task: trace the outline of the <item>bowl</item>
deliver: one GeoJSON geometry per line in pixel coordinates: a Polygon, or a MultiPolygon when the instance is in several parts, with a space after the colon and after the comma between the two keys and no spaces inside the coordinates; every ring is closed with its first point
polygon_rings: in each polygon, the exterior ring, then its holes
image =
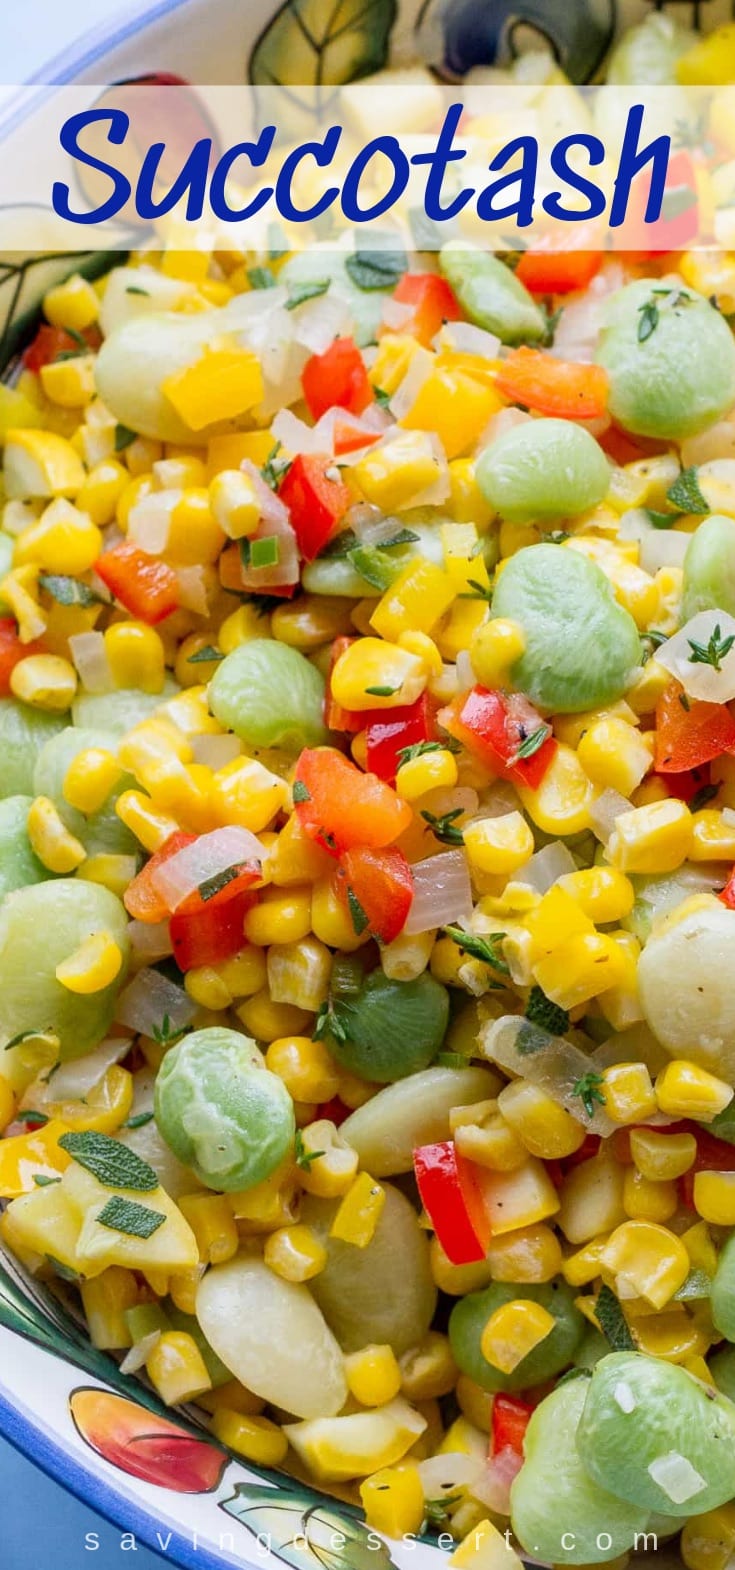
{"type": "MultiPolygon", "coordinates": [[[[72,1310],[24,1270],[0,1245],[0,1432],[46,1472],[121,1529],[121,1550],[139,1541],[186,1570],[220,1570],[234,1565],[273,1570],[283,1563],[304,1570],[439,1570],[448,1557],[442,1540],[388,1544],[367,1528],[354,1507],[280,1473],[244,1464],[211,1438],[195,1408],[170,1412],[142,1382],[121,1373],[113,1357],[94,1348],[72,1310]]],[[[594,79],[620,27],[640,20],[651,9],[645,0],[488,0],[358,0],[247,0],[161,0],[86,34],[36,75],[35,82],[101,82],[170,73],[195,81],[224,84],[268,80],[351,80],[429,46],[439,69],[451,79],[480,64],[505,64],[521,49],[549,43],[564,70],[576,82],[594,79]],[[312,43],[306,46],[298,13],[308,13],[312,43]]],[[[92,252],[53,260],[42,254],[0,256],[0,372],[34,326],[43,294],[62,275],[79,268],[94,277],[111,259],[92,252]]],[[[708,27],[730,18],[726,0],[707,0],[702,18],[708,27]]]]}

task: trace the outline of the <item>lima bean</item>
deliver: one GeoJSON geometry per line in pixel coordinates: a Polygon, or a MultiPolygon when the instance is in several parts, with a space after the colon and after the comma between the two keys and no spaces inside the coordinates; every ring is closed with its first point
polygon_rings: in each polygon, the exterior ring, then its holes
{"type": "Polygon", "coordinates": [[[574,1303],[574,1293],[562,1280],[541,1285],[509,1284],[496,1281],[482,1291],[469,1294],[454,1305],[449,1322],[449,1339],[455,1359],[462,1372],[484,1389],[492,1392],[521,1390],[559,1374],[570,1364],[581,1342],[586,1323],[574,1303]],[[556,1319],[555,1327],[544,1340],[525,1357],[510,1374],[504,1374],[485,1358],[480,1345],[482,1333],[489,1318],[501,1305],[519,1298],[531,1300],[542,1305],[556,1319]]]}
{"type": "Polygon", "coordinates": [[[34,709],[11,698],[0,698],[0,755],[2,762],[0,773],[0,797],[33,794],[33,776],[36,759],[45,742],[64,728],[67,722],[65,717],[34,709]]]}
{"type": "Polygon", "coordinates": [[[495,334],[506,344],[537,342],[546,336],[547,322],[543,311],[511,269],[495,256],[464,241],[451,241],[444,245],[439,254],[439,266],[470,321],[495,334]]]}
{"type": "Polygon", "coordinates": [[[157,1128],[178,1159],[205,1185],[221,1191],[245,1190],[268,1178],[284,1158],[292,1144],[295,1130],[293,1102],[281,1079],[263,1066],[262,1056],[252,1039],[240,1033],[223,1027],[210,1027],[190,1033],[166,1053],[156,1080],[154,1105],[157,1128]]]}
{"type": "Polygon", "coordinates": [[[578,1451],[588,1476],[602,1488],[614,1486],[617,1495],[650,1511],[687,1517],[715,1509],[735,1495],[735,1405],[720,1394],[715,1395],[683,1368],[641,1352],[620,1352],[602,1359],[596,1366],[588,1386],[577,1436],[578,1451]]]}
{"type": "Polygon", "coordinates": [[[119,689],[103,694],[79,693],[72,704],[72,716],[75,727],[107,732],[119,737],[145,719],[159,707],[182,690],[167,676],[160,694],[148,694],[136,689],[119,689]]]}
{"type": "Polygon", "coordinates": [[[251,639],[239,645],[221,662],[210,683],[209,700],[213,714],[220,723],[232,730],[250,747],[261,748],[280,747],[295,753],[306,747],[319,746],[329,740],[323,717],[325,685],[322,675],[300,652],[273,639],[251,639]]]}
{"type": "Polygon", "coordinates": [[[9,892],[48,879],[49,873],[33,852],[27,834],[27,817],[32,798],[28,796],[18,795],[0,799],[0,899],[9,892]]]}
{"type": "Polygon", "coordinates": [[[626,690],[641,659],[640,637],[632,617],[615,599],[612,587],[600,568],[579,553],[557,545],[541,544],[524,548],[510,558],[499,577],[493,600],[493,615],[512,619],[521,626],[527,646],[511,672],[513,684],[541,707],[558,712],[579,712],[618,700],[626,690]]]}
{"type": "Polygon", "coordinates": [[[720,609],[735,616],[735,519],[724,515],[713,514],[702,522],[691,537],[684,561],[682,623],[703,610],[720,609]]]}
{"type": "Polygon", "coordinates": [[[731,1401],[735,1401],[735,1346],[728,1346],[722,1348],[707,1359],[711,1375],[718,1389],[731,1401]]]}
{"type": "Polygon", "coordinates": [[[710,1308],[714,1325],[729,1342],[735,1342],[735,1245],[735,1234],[732,1234],[725,1243],[720,1253],[716,1272],[712,1282],[710,1308]]]}
{"type": "Polygon", "coordinates": [[[677,920],[673,911],[664,930],[652,934],[641,953],[638,966],[640,1000],[646,1021],[665,1049],[674,1057],[685,1057],[732,1083],[735,1072],[735,997],[731,980],[735,956],[735,914],[714,897],[702,896],[703,903],[677,920]]]}
{"type": "Polygon", "coordinates": [[[494,1097],[501,1085],[498,1077],[488,1069],[476,1066],[459,1069],[433,1066],[387,1086],[349,1116],[341,1126],[341,1136],[358,1152],[361,1166],[376,1177],[390,1176],[411,1171],[413,1166],[413,1151],[418,1146],[449,1138],[449,1114],[452,1107],[471,1104],[494,1097]]]}
{"type": "Polygon", "coordinates": [[[606,324],[601,333],[596,358],[610,378],[609,411],[627,431],[662,439],[680,440],[706,428],[728,410],[735,399],[735,341],[725,318],[701,295],[692,290],[672,287],[668,295],[661,292],[666,286],[658,279],[638,279],[608,298],[606,324]],[[655,323],[646,337],[640,330],[643,320],[655,323]]]}
{"type": "Polygon", "coordinates": [[[449,1021],[449,996],[447,990],[427,972],[408,982],[391,979],[377,968],[364,981],[357,995],[337,1002],[332,1013],[333,1029],[328,1033],[329,1050],[341,1066],[371,1082],[384,1084],[400,1080],[427,1068],[441,1047],[449,1021]]]}
{"type": "Polygon", "coordinates": [[[486,448],[477,461],[476,476],[479,487],[490,504],[499,515],[510,522],[534,522],[540,527],[554,525],[562,518],[576,516],[601,502],[609,489],[610,469],[602,449],[586,429],[572,421],[553,418],[539,418],[513,426],[486,448]]]}

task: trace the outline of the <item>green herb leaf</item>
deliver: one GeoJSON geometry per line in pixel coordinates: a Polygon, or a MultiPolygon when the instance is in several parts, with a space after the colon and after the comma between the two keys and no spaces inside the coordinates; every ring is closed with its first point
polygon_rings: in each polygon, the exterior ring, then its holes
{"type": "Polygon", "coordinates": [[[68,1132],[60,1136],[58,1143],[70,1156],[91,1173],[105,1186],[142,1191],[153,1191],[159,1186],[158,1176],[151,1166],[125,1145],[105,1134],[94,1131],[68,1132]]]}
{"type": "Polygon", "coordinates": [[[422,1524],[422,1531],[429,1529],[435,1529],[447,1523],[449,1517],[448,1513],[451,1507],[460,1503],[462,1496],[460,1492],[450,1492],[439,1498],[425,1501],[424,1508],[424,1520],[422,1524]]]}
{"type": "Polygon", "coordinates": [[[151,1111],[136,1114],[128,1118],[122,1126],[127,1129],[134,1130],[145,1126],[154,1119],[154,1113],[151,1111]]]}
{"type": "Polygon", "coordinates": [[[579,1078],[572,1087],[572,1095],[580,1097],[586,1115],[591,1119],[594,1115],[596,1105],[604,1106],[605,1102],[604,1097],[601,1093],[600,1087],[603,1083],[603,1076],[595,1071],[589,1071],[579,1078]]]}
{"type": "Polygon", "coordinates": [[[347,901],[352,923],[356,936],[360,936],[365,931],[369,924],[369,918],[353,889],[348,886],[347,891],[347,901]]]}
{"type": "Polygon", "coordinates": [[[684,1301],[701,1300],[710,1297],[712,1284],[711,1277],[702,1269],[692,1269],[682,1285],[674,1295],[673,1301],[684,1301]]]}
{"type": "Polygon", "coordinates": [[[267,232],[268,256],[269,260],[276,261],[288,254],[289,247],[285,231],[279,223],[273,220],[268,223],[267,232]]]}
{"type": "Polygon", "coordinates": [[[493,585],[484,585],[477,580],[471,579],[467,579],[469,587],[467,591],[463,591],[458,597],[462,599],[483,601],[490,605],[493,597],[493,585]]]}
{"type": "Polygon", "coordinates": [[[297,1166],[306,1171],[314,1161],[325,1154],[324,1150],[307,1151],[305,1147],[302,1131],[297,1128],[295,1136],[295,1159],[297,1166]]]}
{"type": "Polygon", "coordinates": [[[458,927],[451,925],[444,928],[445,933],[455,942],[462,951],[479,960],[502,974],[510,975],[509,966],[497,950],[497,946],[503,942],[506,934],[502,932],[480,935],[469,933],[458,927]]]}
{"type": "Polygon", "coordinates": [[[33,1177],[34,1184],[39,1187],[43,1187],[55,1185],[62,1180],[58,1177],[54,1177],[39,1173],[35,1173],[33,1177]]]}
{"type": "Polygon", "coordinates": [[[239,876],[242,869],[242,863],[238,863],[227,868],[205,880],[198,887],[198,892],[204,903],[210,900],[239,876]]]}
{"type": "Polygon", "coordinates": [[[516,751],[514,762],[532,757],[544,744],[551,734],[551,727],[546,724],[542,724],[523,739],[516,751]]]}
{"type": "Polygon", "coordinates": [[[707,783],[695,792],[689,803],[690,812],[694,813],[701,810],[717,797],[719,790],[719,785],[714,783],[707,783]]]}
{"type": "Polygon", "coordinates": [[[9,1050],[29,1040],[46,1038],[51,1036],[53,1033],[50,1028],[44,1028],[29,1029],[20,1032],[5,1044],[4,1050],[9,1050]]]}
{"type": "Polygon", "coordinates": [[[343,552],[351,564],[363,579],[382,594],[395,579],[398,570],[395,564],[383,549],[375,546],[358,545],[343,552]]]}
{"type": "Polygon", "coordinates": [[[152,1039],[156,1041],[159,1045],[171,1045],[183,1036],[186,1032],[186,1026],[175,1030],[172,1026],[169,1015],[165,1013],[160,1027],[154,1026],[152,1030],[152,1039]]]}
{"type": "Polygon", "coordinates": [[[444,749],[444,744],[437,740],[426,740],[398,749],[396,754],[399,766],[411,761],[416,758],[444,749]]]}
{"type": "Polygon", "coordinates": [[[187,657],[187,663],[206,663],[214,661],[218,662],[224,659],[225,655],[219,649],[212,645],[206,645],[187,657]]]}
{"type": "Polygon", "coordinates": [[[654,332],[659,322],[659,309],[654,300],[648,300],[638,307],[639,317],[637,336],[639,343],[645,342],[654,332]]]}
{"type": "Polygon", "coordinates": [[[722,660],[728,655],[735,644],[735,633],[723,638],[719,623],[715,627],[707,645],[702,644],[690,639],[687,640],[692,651],[689,657],[689,662],[711,666],[718,673],[722,667],[722,660]]]}
{"type": "Polygon", "coordinates": [[[601,1329],[613,1352],[633,1351],[637,1348],[618,1298],[607,1285],[603,1284],[600,1289],[595,1304],[595,1313],[601,1329]]]}
{"type": "Polygon", "coordinates": [[[366,695],[382,697],[388,697],[393,695],[400,690],[400,684],[394,686],[382,685],[368,687],[365,690],[366,695]]]}
{"type": "Polygon", "coordinates": [[[295,804],[301,803],[311,800],[311,795],[303,780],[298,779],[293,783],[292,793],[292,797],[295,804]]]}
{"type": "Polygon", "coordinates": [[[253,539],[250,545],[250,564],[253,569],[261,569],[277,565],[279,560],[279,539],[275,536],[268,536],[263,538],[253,539]]]}
{"type": "Polygon", "coordinates": [[[115,452],[120,452],[124,450],[129,446],[137,439],[138,433],[121,423],[117,423],[115,428],[114,441],[114,448],[115,452]]]}
{"type": "Polygon", "coordinates": [[[652,526],[656,529],[661,530],[669,530],[675,525],[682,515],[680,512],[662,512],[649,508],[644,508],[643,510],[652,526]]]}
{"type": "Polygon", "coordinates": [[[691,703],[686,693],[683,692],[678,695],[678,701],[686,713],[690,712],[691,708],[691,703]]]}
{"type": "Polygon", "coordinates": [[[399,546],[418,542],[420,536],[414,531],[405,527],[400,529],[393,535],[381,542],[381,550],[388,550],[399,546]]]}
{"type": "Polygon", "coordinates": [[[393,290],[406,270],[408,263],[405,252],[396,250],[370,250],[356,249],[354,253],[346,257],[345,267],[354,284],[362,290],[393,290]]]}
{"type": "Polygon", "coordinates": [[[438,1053],[434,1060],[434,1065],[460,1070],[467,1067],[469,1062],[468,1058],[460,1052],[445,1051],[438,1053]]]}
{"type": "Polygon", "coordinates": [[[569,1029],[570,1021],[569,1013],[547,997],[539,985],[534,985],[531,989],[525,1009],[525,1017],[529,1022],[546,1030],[553,1035],[563,1036],[569,1029]]]}
{"type": "MultiPolygon", "coordinates": [[[[260,471],[262,478],[271,489],[276,490],[290,466],[290,460],[278,457],[282,445],[280,441],[276,441],[260,471]]],[[[240,544],[247,543],[241,540],[240,544]]]]}
{"type": "Polygon", "coordinates": [[[326,293],[330,285],[330,280],[326,278],[316,280],[306,281],[300,284],[293,284],[289,286],[286,307],[289,311],[293,310],[310,299],[318,297],[326,293]]]}
{"type": "Polygon", "coordinates": [[[252,289],[257,290],[275,287],[276,283],[275,277],[271,269],[265,266],[257,266],[247,270],[247,277],[252,289]]]}
{"type": "Polygon", "coordinates": [[[337,1003],[325,1002],[318,1011],[312,1038],[316,1040],[320,1040],[331,1034],[337,1041],[344,1042],[348,1039],[347,1033],[341,1013],[341,1005],[337,1003]]]}
{"type": "Polygon", "coordinates": [[[38,580],[40,586],[58,603],[67,606],[81,606],[86,607],[98,603],[104,603],[99,595],[87,584],[71,576],[59,574],[45,574],[41,573],[38,580]]]}
{"type": "Polygon", "coordinates": [[[653,650],[667,642],[669,635],[657,629],[649,629],[644,635],[645,640],[647,640],[653,650]]]}
{"type": "Polygon", "coordinates": [[[696,466],[691,466],[683,470],[667,491],[667,498],[681,513],[706,514],[711,510],[699,487],[698,480],[698,470],[696,466]]]}
{"type": "Polygon", "coordinates": [[[13,1121],[23,1123],[33,1123],[43,1127],[49,1120],[46,1114],[35,1109],[25,1109],[20,1111],[16,1112],[13,1121]]]}
{"type": "Polygon", "coordinates": [[[463,816],[463,809],[458,807],[442,815],[436,815],[425,809],[421,810],[421,816],[426,821],[435,837],[442,843],[457,845],[462,845],[464,841],[463,833],[457,824],[456,820],[463,816]]]}
{"type": "Polygon", "coordinates": [[[133,285],[134,286],[126,286],[125,293],[129,295],[142,296],[149,297],[149,291],[142,287],[133,285]]]}
{"type": "Polygon", "coordinates": [[[375,400],[379,407],[386,408],[390,405],[391,398],[393,395],[383,388],[375,386],[373,390],[375,400]]]}
{"type": "Polygon", "coordinates": [[[166,1218],[163,1214],[118,1195],[114,1195],[107,1202],[97,1216],[97,1222],[107,1228],[143,1239],[149,1238],[164,1222],[166,1218]]]}

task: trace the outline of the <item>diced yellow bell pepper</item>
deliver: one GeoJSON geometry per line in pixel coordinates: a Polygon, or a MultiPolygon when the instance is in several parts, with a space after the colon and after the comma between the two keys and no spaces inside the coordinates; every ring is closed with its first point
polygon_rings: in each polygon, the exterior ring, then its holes
{"type": "Polygon", "coordinates": [[[385,1203],[385,1190],[366,1172],[361,1172],[343,1198],[330,1226],[330,1236],[359,1248],[365,1248],[373,1238],[385,1203]]]}
{"type": "Polygon", "coordinates": [[[65,1150],[59,1146],[59,1138],[68,1131],[68,1125],[53,1117],[41,1127],[25,1134],[11,1136],[0,1141],[0,1196],[6,1199],[14,1199],[20,1195],[31,1194],[38,1188],[59,1179],[70,1163],[71,1158],[65,1150]]]}
{"type": "Polygon", "coordinates": [[[453,601],[457,592],[450,575],[431,562],[421,559],[407,565],[404,570],[379,601],[371,617],[371,624],[380,637],[387,640],[396,640],[405,632],[420,631],[430,633],[453,601]]]}
{"type": "Polygon", "coordinates": [[[684,86],[703,86],[731,84],[735,79],[735,23],[721,25],[706,37],[701,37],[683,54],[676,60],[675,71],[677,81],[684,86]]]}
{"type": "Polygon", "coordinates": [[[424,1493],[417,1465],[409,1463],[377,1471],[360,1485],[360,1496],[368,1527],[383,1534],[398,1539],[419,1532],[424,1516],[424,1493]]]}
{"type": "MultiPolygon", "coordinates": [[[[41,1105],[49,1117],[60,1120],[68,1130],[77,1131],[92,1130],[99,1133],[112,1134],[120,1127],[129,1114],[133,1099],[134,1087],[131,1072],[113,1063],[107,1070],[97,1084],[90,1088],[83,1099],[53,1100],[54,1081],[52,1076],[45,1090],[41,1105]]],[[[28,1090],[24,1100],[33,1101],[33,1089],[28,1090]]]]}
{"type": "Polygon", "coordinates": [[[74,497],[81,488],[85,479],[85,470],[79,457],[69,441],[53,432],[27,428],[23,429],[13,428],[7,432],[4,459],[4,480],[6,493],[9,498],[42,498],[58,496],[74,497]]]}
{"type": "Polygon", "coordinates": [[[214,349],[208,351],[193,365],[168,377],[162,384],[162,391],[186,425],[192,430],[198,431],[220,420],[233,419],[249,411],[262,401],[264,389],[262,370],[257,356],[250,350],[214,349]]]}
{"type": "Polygon", "coordinates": [[[457,458],[475,446],[490,419],[503,405],[503,401],[492,386],[473,379],[460,369],[435,365],[422,384],[412,405],[398,423],[406,429],[436,431],[449,459],[457,458]]]}

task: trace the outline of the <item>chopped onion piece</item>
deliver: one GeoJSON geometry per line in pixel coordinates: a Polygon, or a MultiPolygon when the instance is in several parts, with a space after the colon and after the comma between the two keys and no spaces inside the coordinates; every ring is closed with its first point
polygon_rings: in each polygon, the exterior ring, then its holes
{"type": "Polygon", "coordinates": [[[118,996],[115,1013],[116,1021],[139,1034],[151,1036],[154,1030],[161,1030],[167,1018],[171,1034],[189,1025],[196,1011],[196,1006],[183,989],[155,970],[147,968],[140,971],[118,996]]]}
{"type": "Polygon", "coordinates": [[[646,536],[642,539],[640,547],[640,567],[652,576],[662,567],[682,567],[691,538],[688,534],[671,530],[656,529],[652,527],[646,536]]]}
{"type": "Polygon", "coordinates": [[[475,685],[477,680],[468,649],[461,649],[457,655],[456,666],[457,689],[460,693],[468,691],[475,685]]]}
{"type": "Polygon", "coordinates": [[[103,694],[114,690],[115,685],[108,659],[103,635],[99,632],[91,631],[72,635],[68,640],[74,664],[85,692],[92,694],[103,694]]]}
{"type": "Polygon", "coordinates": [[[133,920],[128,925],[128,934],[135,958],[149,966],[170,955],[173,951],[168,920],[156,923],[150,923],[133,920]]]}
{"type": "Polygon", "coordinates": [[[351,312],[345,299],[330,290],[322,295],[307,300],[293,310],[293,334],[295,342],[309,350],[310,354],[323,354],[335,338],[349,332],[351,324],[351,312]]]}
{"type": "Polygon", "coordinates": [[[473,1482],[471,1489],[472,1497],[495,1513],[505,1516],[510,1516],[510,1488],[523,1463],[523,1457],[509,1444],[495,1455],[490,1457],[482,1473],[473,1482]]]}
{"type": "Polygon", "coordinates": [[[195,840],[157,867],[151,876],[155,890],[173,913],[204,883],[218,876],[234,866],[255,862],[259,867],[263,857],[263,848],[253,833],[241,826],[231,825],[198,836],[195,840]]]}
{"type": "Polygon", "coordinates": [[[497,818],[519,810],[519,799],[514,786],[509,782],[497,780],[484,791],[478,811],[473,821],[477,822],[487,818],[497,818]]]}
{"type": "Polygon", "coordinates": [[[522,883],[532,888],[540,895],[545,894],[561,877],[577,870],[577,866],[567,846],[561,841],[554,841],[544,847],[533,855],[514,877],[513,881],[522,883]]]}
{"type": "Polygon", "coordinates": [[[153,492],[143,497],[130,509],[127,536],[146,553],[152,555],[162,555],[167,545],[173,511],[183,495],[182,489],[167,489],[153,492]]]}
{"type": "Polygon", "coordinates": [[[287,522],[289,517],[288,510],[285,504],[264,480],[260,470],[250,459],[244,459],[240,465],[241,470],[248,476],[253,485],[260,510],[261,520],[270,526],[287,522]]]}
{"type": "Polygon", "coordinates": [[[387,299],[383,307],[383,324],[393,332],[400,332],[413,315],[414,309],[412,303],[387,299]]]}
{"type": "Polygon", "coordinates": [[[606,845],[614,829],[618,817],[622,814],[631,810],[631,802],[619,792],[610,788],[603,791],[599,797],[592,803],[589,814],[591,828],[602,844],[606,845]]]}
{"type": "Polygon", "coordinates": [[[717,648],[721,650],[731,637],[735,638],[735,619],[723,610],[704,610],[693,617],[663,645],[656,650],[656,660],[680,682],[689,696],[696,699],[718,703],[730,702],[735,697],[735,641],[727,652],[716,657],[717,648]],[[706,651],[711,644],[715,652],[716,664],[693,660],[693,644],[706,651]]]}
{"type": "Polygon", "coordinates": [[[629,1384],[624,1381],[619,1381],[615,1386],[613,1390],[613,1398],[620,1409],[626,1414],[632,1413],[636,1408],[638,1403],[634,1394],[629,1384]]]}
{"type": "Polygon", "coordinates": [[[195,763],[202,764],[216,772],[242,754],[242,744],[238,737],[226,733],[220,734],[205,733],[190,738],[195,763]]]}
{"type": "Polygon", "coordinates": [[[735,810],[728,806],[722,807],[722,820],[725,825],[730,828],[735,828],[735,810]]]}
{"type": "Polygon", "coordinates": [[[123,1059],[130,1050],[132,1044],[130,1038],[120,1036],[107,1038],[93,1052],[82,1058],[56,1067],[49,1088],[54,1101],[83,1099],[93,1087],[97,1085],[109,1068],[123,1059]]]}
{"type": "Polygon", "coordinates": [[[390,399],[390,410],[396,420],[403,418],[414,404],[421,388],[431,372],[434,364],[434,357],[427,349],[420,347],[414,353],[407,372],[390,399]]]}
{"type": "Polygon", "coordinates": [[[131,1374],[137,1372],[146,1362],[150,1354],[161,1338],[161,1330],[153,1330],[143,1337],[129,1349],[119,1366],[121,1374],[131,1374]]]}
{"type": "MultiPolygon", "coordinates": [[[[275,441],[280,441],[288,454],[315,454],[326,450],[317,427],[310,427],[289,409],[283,407],[276,415],[271,423],[271,430],[275,441]]],[[[327,451],[332,451],[331,443],[327,451]]]]}
{"type": "Polygon", "coordinates": [[[428,858],[413,865],[411,869],[414,882],[414,898],[403,930],[406,935],[416,935],[461,920],[469,919],[472,909],[472,894],[465,852],[458,849],[428,858]]]}
{"type": "Polygon", "coordinates": [[[680,1504],[702,1492],[707,1486],[706,1480],[697,1471],[687,1458],[673,1450],[651,1462],[647,1470],[650,1476],[672,1502],[680,1504]]]}
{"type": "Polygon", "coordinates": [[[178,584],[178,598],[181,608],[202,616],[207,616],[209,609],[207,574],[207,569],[201,565],[177,566],[176,573],[178,584]]]}
{"type": "Polygon", "coordinates": [[[470,323],[462,321],[445,322],[434,338],[434,346],[438,349],[446,349],[493,359],[497,357],[500,347],[500,339],[495,335],[470,323]]]}
{"type": "Polygon", "coordinates": [[[512,1075],[525,1078],[538,1085],[579,1121],[583,1121],[587,1132],[607,1137],[615,1130],[615,1125],[601,1106],[595,1103],[593,1115],[588,1118],[573,1087],[590,1072],[591,1058],[570,1040],[553,1035],[522,1017],[508,1015],[482,1025],[478,1037],[479,1056],[496,1063],[512,1075]]]}
{"type": "Polygon", "coordinates": [[[479,1482],[481,1473],[485,1470],[485,1461],[479,1462],[477,1456],[459,1451],[447,1451],[418,1462],[417,1467],[423,1487],[425,1498],[441,1500],[442,1496],[449,1496],[459,1488],[469,1488],[475,1481],[479,1482]]]}
{"type": "Polygon", "coordinates": [[[533,417],[529,414],[513,406],[509,406],[501,409],[491,417],[480,438],[477,445],[479,451],[496,441],[510,430],[521,424],[526,423],[533,417]]]}

